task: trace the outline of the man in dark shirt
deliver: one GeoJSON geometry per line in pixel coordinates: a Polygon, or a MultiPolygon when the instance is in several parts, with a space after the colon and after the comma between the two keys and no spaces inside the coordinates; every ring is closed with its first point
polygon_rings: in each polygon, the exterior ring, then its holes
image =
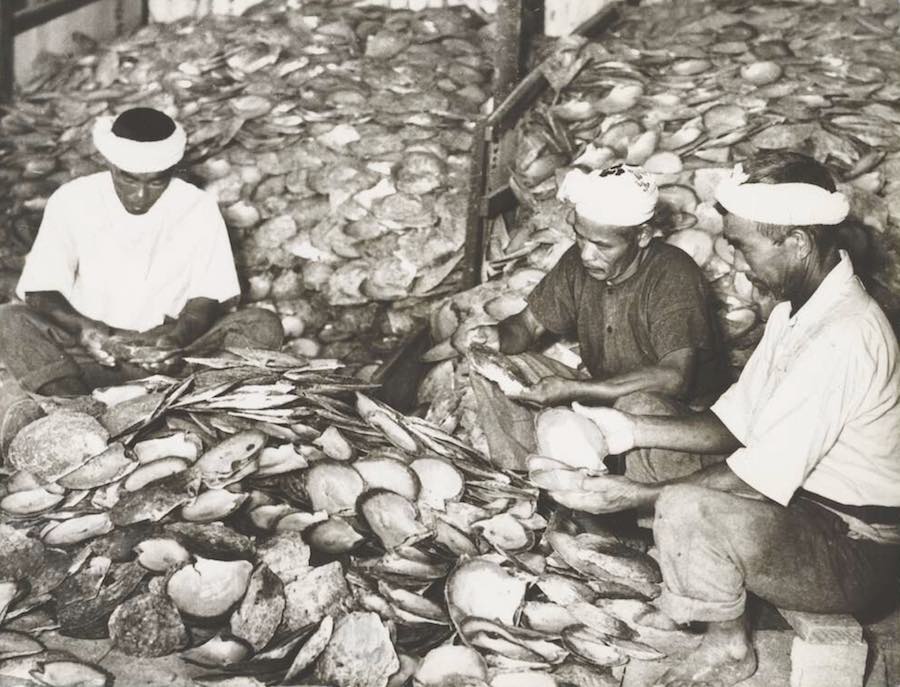
{"type": "MultiPolygon", "coordinates": [[[[692,259],[679,249],[653,238],[652,220],[659,191],[648,174],[639,168],[622,165],[587,175],[579,170],[571,172],[560,189],[560,198],[575,205],[570,219],[577,241],[529,295],[527,308],[493,327],[475,333],[475,337],[509,355],[533,386],[511,400],[492,384],[474,374],[472,379],[491,456],[495,464],[522,471],[527,454],[535,452],[534,411],[522,403],[543,408],[564,405],[574,402],[614,405],[634,413],[681,414],[712,399],[725,383],[720,347],[702,273],[692,259]],[[531,351],[549,338],[573,338],[579,343],[584,369],[575,370],[531,351]]],[[[715,458],[685,455],[658,455],[659,451],[643,449],[626,458],[626,474],[640,481],[656,481],[662,469],[669,478],[695,471],[715,458]]]]}

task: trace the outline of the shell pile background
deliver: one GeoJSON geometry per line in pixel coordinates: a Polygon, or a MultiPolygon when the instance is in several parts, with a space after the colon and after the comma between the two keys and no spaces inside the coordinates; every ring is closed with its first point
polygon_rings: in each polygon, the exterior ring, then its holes
{"type": "MultiPolygon", "coordinates": [[[[524,307],[524,296],[571,244],[574,236],[565,220],[567,209],[554,199],[559,182],[573,165],[597,169],[621,162],[640,164],[655,175],[662,194],[656,222],[661,235],[693,256],[711,283],[735,376],[758,341],[773,301],[747,280],[746,269],[722,237],[723,220],[714,208],[713,189],[736,163],[762,152],[790,149],[805,152],[828,164],[851,201],[852,215],[869,226],[877,258],[867,285],[900,332],[900,77],[897,33],[900,17],[896,3],[733,3],[668,2],[623,9],[624,19],[613,32],[594,44],[567,37],[550,46],[541,68],[552,86],[518,126],[518,146],[511,185],[523,208],[513,228],[495,221],[488,247],[488,272],[493,281],[450,299],[433,313],[431,331],[436,345],[425,358],[445,362],[432,369],[420,392],[420,403],[429,407],[429,417],[484,449],[464,356],[470,327],[499,320],[524,307]]],[[[552,353],[568,364],[579,361],[572,351],[557,345],[552,353]]]]}
{"type": "Polygon", "coordinates": [[[0,122],[0,181],[9,191],[0,198],[0,226],[4,231],[1,280],[4,297],[8,298],[40,222],[41,211],[48,195],[66,180],[102,169],[89,137],[93,118],[139,104],[155,105],[178,119],[190,134],[185,174],[217,196],[231,235],[246,299],[279,311],[294,349],[302,354],[368,360],[378,357],[367,349],[385,337],[384,350],[424,319],[432,295],[456,266],[463,245],[472,123],[490,92],[491,63],[483,44],[490,39],[490,24],[464,7],[414,12],[336,3],[271,0],[255,7],[242,17],[215,16],[149,26],[102,46],[85,41],[83,54],[72,59],[49,56],[0,122]]]}

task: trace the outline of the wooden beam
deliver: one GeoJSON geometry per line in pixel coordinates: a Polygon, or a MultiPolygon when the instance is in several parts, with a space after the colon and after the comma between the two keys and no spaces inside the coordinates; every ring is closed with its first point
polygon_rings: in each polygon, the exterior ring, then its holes
{"type": "MultiPolygon", "coordinates": [[[[68,14],[89,5],[93,4],[99,0],[50,0],[50,1],[25,10],[20,11],[15,14],[15,33],[17,34],[42,25],[58,17],[68,14]]],[[[0,0],[0,4],[6,4],[6,0],[0,0]]]]}
{"type": "Polygon", "coordinates": [[[14,27],[14,4],[8,0],[0,0],[0,103],[6,103],[11,101],[14,91],[14,40],[15,36],[14,27]]]}
{"type": "Polygon", "coordinates": [[[500,0],[498,4],[497,19],[498,44],[497,46],[493,95],[495,104],[501,102],[515,87],[521,77],[525,41],[523,35],[523,0],[500,0]]]}
{"type": "Polygon", "coordinates": [[[481,212],[481,202],[488,190],[488,148],[492,134],[485,120],[481,120],[477,125],[473,139],[473,152],[470,164],[468,205],[463,264],[462,290],[472,288],[481,282],[481,272],[484,259],[486,225],[481,212]]]}

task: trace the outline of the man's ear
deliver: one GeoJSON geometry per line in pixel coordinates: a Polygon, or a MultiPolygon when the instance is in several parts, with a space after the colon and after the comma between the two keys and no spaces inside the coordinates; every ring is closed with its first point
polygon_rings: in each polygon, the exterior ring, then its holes
{"type": "Polygon", "coordinates": [[[785,244],[789,246],[794,250],[796,256],[800,261],[805,259],[813,252],[813,237],[804,227],[793,227],[785,240],[785,244]]]}
{"type": "Polygon", "coordinates": [[[642,248],[647,246],[653,237],[654,231],[649,224],[643,224],[638,230],[638,245],[642,248]]]}

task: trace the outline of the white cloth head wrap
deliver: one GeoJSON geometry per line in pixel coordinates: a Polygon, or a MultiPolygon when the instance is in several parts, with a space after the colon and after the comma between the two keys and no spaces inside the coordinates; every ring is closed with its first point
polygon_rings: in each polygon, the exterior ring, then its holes
{"type": "Polygon", "coordinates": [[[167,139],[156,141],[138,141],[116,135],[112,130],[116,118],[105,116],[97,119],[92,130],[93,143],[102,156],[111,164],[124,171],[136,174],[161,172],[171,168],[181,160],[185,151],[187,139],[186,134],[182,127],[175,122],[175,129],[167,139]]]}
{"type": "Polygon", "coordinates": [[[568,172],[558,190],[557,198],[574,204],[577,214],[592,222],[605,225],[626,227],[640,225],[653,217],[658,199],[658,189],[651,176],[639,166],[617,165],[603,170],[595,170],[587,174],[578,168],[568,172]]]}
{"type": "Polygon", "coordinates": [[[716,199],[728,212],[748,220],[769,224],[799,226],[822,225],[835,225],[844,221],[849,213],[849,201],[843,193],[831,192],[817,185],[804,183],[746,183],[749,178],[738,163],[730,176],[720,183],[715,192],[716,199]]]}

